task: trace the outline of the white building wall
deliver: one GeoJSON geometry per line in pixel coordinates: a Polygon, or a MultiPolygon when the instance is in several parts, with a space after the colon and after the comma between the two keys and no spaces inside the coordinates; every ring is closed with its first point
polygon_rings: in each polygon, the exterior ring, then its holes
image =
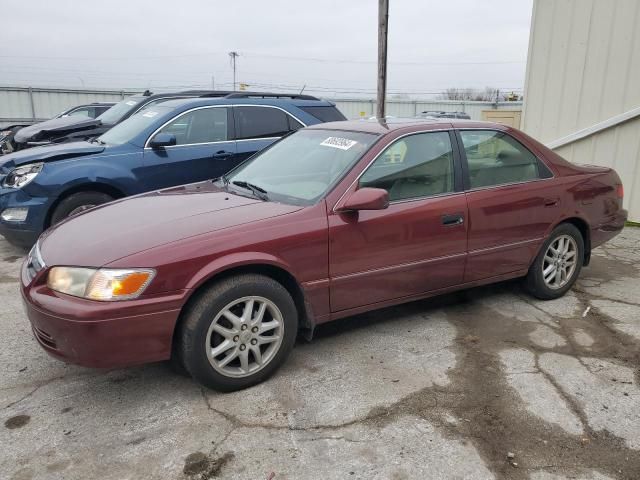
{"type": "MultiPolygon", "coordinates": [[[[640,0],[534,0],[525,89],[525,101],[522,124],[523,130],[544,143],[549,143],[640,106],[640,0]]],[[[630,220],[640,221],[640,118],[635,118],[555,150],[569,161],[615,167],[622,179],[625,189],[625,206],[630,210],[630,220]]]]}

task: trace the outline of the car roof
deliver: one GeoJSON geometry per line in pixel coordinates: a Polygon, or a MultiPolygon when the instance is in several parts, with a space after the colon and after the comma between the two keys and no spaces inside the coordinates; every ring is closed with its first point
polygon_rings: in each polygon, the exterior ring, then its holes
{"type": "Polygon", "coordinates": [[[196,97],[192,98],[183,98],[165,101],[157,105],[176,108],[185,106],[194,107],[214,105],[227,105],[231,104],[238,105],[244,104],[251,105],[269,105],[276,106],[293,105],[301,107],[310,106],[331,106],[335,105],[331,101],[315,99],[317,100],[290,98],[267,98],[251,97],[237,98],[233,97],[229,98],[221,97],[196,97]]]}
{"type": "Polygon", "coordinates": [[[379,121],[375,118],[324,123],[313,125],[305,128],[314,129],[343,130],[379,134],[383,135],[396,131],[403,130],[409,132],[424,129],[477,128],[487,128],[503,130],[507,130],[510,128],[503,125],[490,122],[486,122],[464,119],[429,117],[431,118],[388,118],[384,121],[379,121]]]}

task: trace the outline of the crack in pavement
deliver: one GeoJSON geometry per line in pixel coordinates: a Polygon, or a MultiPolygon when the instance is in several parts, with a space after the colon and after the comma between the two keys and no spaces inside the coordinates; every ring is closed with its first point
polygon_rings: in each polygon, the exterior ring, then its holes
{"type": "MultiPolygon", "coordinates": [[[[403,417],[414,416],[428,421],[451,439],[472,442],[487,466],[499,480],[528,479],[528,473],[543,466],[568,469],[582,468],[592,464],[596,469],[619,478],[640,479],[640,456],[626,445],[624,440],[606,431],[593,431],[582,409],[549,373],[539,367],[538,356],[545,353],[559,353],[575,358],[582,355],[598,358],[611,358],[611,353],[597,347],[593,353],[571,341],[561,347],[545,348],[535,344],[529,337],[534,325],[547,324],[507,317],[493,309],[480,306],[476,300],[492,294],[485,289],[453,294],[446,299],[433,299],[395,308],[398,314],[410,315],[413,311],[426,311],[440,310],[443,302],[448,305],[445,314],[458,333],[455,342],[451,347],[456,353],[456,366],[447,373],[452,383],[445,386],[433,385],[416,391],[387,406],[374,407],[366,414],[350,421],[335,425],[297,426],[293,424],[277,425],[266,422],[247,422],[214,407],[202,389],[202,396],[209,410],[222,416],[232,424],[232,432],[239,428],[262,428],[281,431],[314,433],[333,432],[332,439],[339,442],[344,429],[354,425],[364,425],[380,428],[403,417]],[[538,371],[552,386],[579,420],[588,437],[572,435],[532,414],[523,416],[523,403],[511,386],[506,383],[506,374],[500,365],[499,352],[513,346],[526,349],[535,355],[538,371]],[[514,468],[505,458],[507,451],[518,451],[519,468],[514,468]],[[453,425],[448,418],[452,413],[457,418],[453,425]],[[478,308],[488,310],[486,314],[478,314],[478,308]]],[[[562,323],[575,320],[562,318],[558,327],[564,337],[570,337],[571,325],[562,323]]],[[[579,317],[580,326],[587,321],[579,317]]],[[[609,336],[615,335],[607,330],[609,336]]]]}

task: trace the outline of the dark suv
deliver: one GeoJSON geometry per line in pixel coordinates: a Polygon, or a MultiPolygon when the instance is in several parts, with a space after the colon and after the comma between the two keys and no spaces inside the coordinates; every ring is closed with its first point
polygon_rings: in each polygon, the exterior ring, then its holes
{"type": "Polygon", "coordinates": [[[117,124],[144,108],[170,99],[187,98],[206,96],[218,96],[230,93],[226,92],[203,90],[192,90],[188,91],[156,94],[149,91],[128,97],[117,103],[96,118],[89,118],[85,116],[65,116],[49,120],[20,129],[14,136],[12,144],[13,151],[21,150],[26,148],[53,143],[61,143],[87,139],[101,135],[117,124]]]}
{"type": "MultiPolygon", "coordinates": [[[[289,95],[242,92],[206,98],[167,100],[145,108],[95,139],[34,148],[7,155],[0,159],[0,231],[12,244],[31,245],[43,230],[69,216],[115,199],[148,191],[220,177],[252,155],[282,137],[305,126],[345,118],[332,103],[306,95],[289,95]]],[[[150,215],[163,215],[160,201],[150,210],[150,215]]]]}

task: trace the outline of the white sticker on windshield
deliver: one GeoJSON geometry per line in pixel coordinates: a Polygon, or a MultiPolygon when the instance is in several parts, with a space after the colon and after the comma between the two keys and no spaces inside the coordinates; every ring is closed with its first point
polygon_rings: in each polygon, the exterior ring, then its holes
{"type": "Polygon", "coordinates": [[[352,140],[344,138],[336,137],[329,137],[319,145],[326,146],[336,148],[343,150],[347,150],[359,142],[352,140]]]}
{"type": "Polygon", "coordinates": [[[133,101],[127,101],[126,104],[130,106],[133,106],[137,104],[137,102],[133,101]]]}
{"type": "Polygon", "coordinates": [[[159,113],[156,111],[148,111],[144,113],[143,114],[142,116],[146,117],[151,118],[157,115],[159,113]]]}

